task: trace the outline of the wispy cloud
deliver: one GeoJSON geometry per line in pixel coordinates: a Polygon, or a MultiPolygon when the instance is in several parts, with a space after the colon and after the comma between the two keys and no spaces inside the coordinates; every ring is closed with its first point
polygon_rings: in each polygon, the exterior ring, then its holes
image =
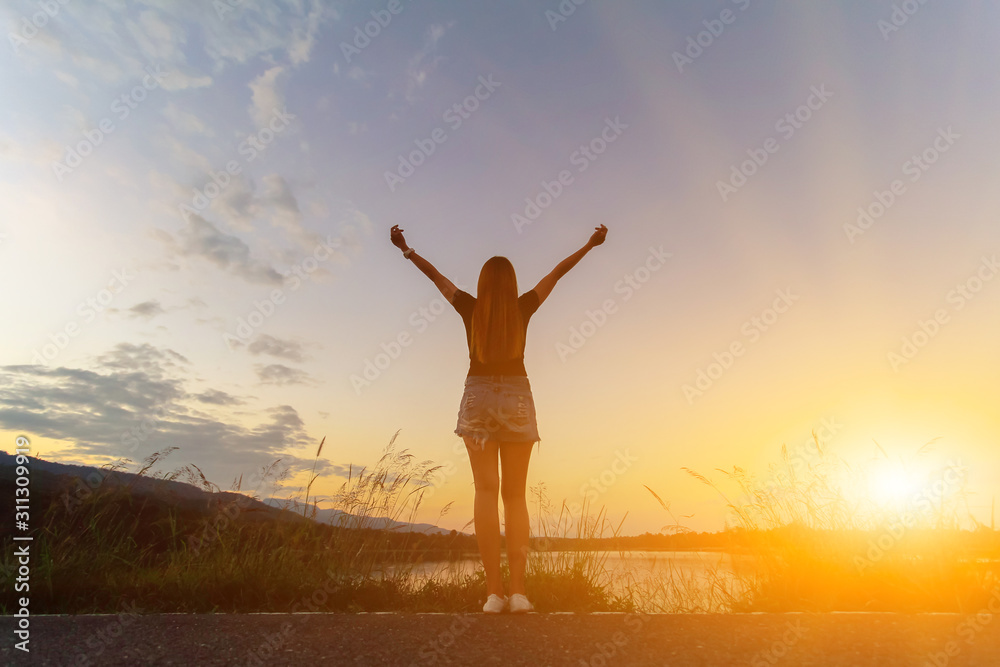
{"type": "Polygon", "coordinates": [[[195,114],[182,109],[175,103],[171,101],[164,108],[162,113],[165,118],[169,120],[173,129],[187,135],[198,135],[210,137],[216,133],[199,117],[195,114]]]}
{"type": "Polygon", "coordinates": [[[306,357],[304,345],[294,341],[284,340],[265,334],[261,334],[254,341],[250,343],[247,349],[252,355],[265,355],[300,363],[305,361],[306,357]]]}
{"type": "Polygon", "coordinates": [[[124,311],[127,317],[136,318],[150,319],[159,315],[165,314],[167,312],[158,300],[153,299],[142,302],[135,305],[124,311]]]}
{"type": "Polygon", "coordinates": [[[284,281],[284,277],[272,267],[253,257],[247,244],[236,236],[222,232],[211,223],[197,215],[191,215],[188,224],[178,234],[179,243],[173,246],[179,255],[203,258],[224,271],[252,283],[279,285],[284,281]]]}
{"type": "Polygon", "coordinates": [[[426,32],[421,49],[408,60],[406,71],[406,99],[410,102],[415,101],[417,90],[423,86],[429,76],[443,60],[443,57],[436,52],[439,43],[449,29],[453,26],[455,22],[451,22],[446,25],[440,24],[432,24],[426,32]]]}
{"type": "Polygon", "coordinates": [[[251,90],[251,105],[248,112],[257,127],[264,127],[277,111],[282,110],[285,106],[284,95],[278,90],[278,81],[286,69],[282,66],[276,66],[267,70],[248,84],[251,90]]]}
{"type": "Polygon", "coordinates": [[[245,401],[224,391],[215,389],[210,389],[195,395],[195,399],[203,403],[224,406],[240,405],[245,403],[245,401]]]}
{"type": "Polygon", "coordinates": [[[281,364],[273,364],[263,365],[257,364],[255,369],[261,384],[282,386],[293,385],[314,385],[319,383],[309,374],[299,369],[292,368],[281,364]]]}

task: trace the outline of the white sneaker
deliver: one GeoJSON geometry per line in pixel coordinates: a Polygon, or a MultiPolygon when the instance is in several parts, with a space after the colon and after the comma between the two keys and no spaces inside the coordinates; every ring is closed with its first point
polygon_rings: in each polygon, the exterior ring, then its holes
{"type": "Polygon", "coordinates": [[[530,612],[534,610],[532,603],[522,594],[512,594],[509,599],[509,609],[511,613],[523,613],[530,612]]]}
{"type": "Polygon", "coordinates": [[[502,597],[495,594],[490,594],[483,608],[484,613],[497,614],[501,613],[507,605],[508,600],[506,596],[502,597]]]}

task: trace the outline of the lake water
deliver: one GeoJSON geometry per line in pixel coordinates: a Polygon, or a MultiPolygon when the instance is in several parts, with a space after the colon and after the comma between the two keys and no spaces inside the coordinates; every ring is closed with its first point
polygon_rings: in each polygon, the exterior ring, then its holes
{"type": "MultiPolygon", "coordinates": [[[[566,552],[534,552],[530,557],[548,565],[545,569],[571,570],[578,562],[590,579],[619,595],[624,594],[630,589],[636,591],[637,603],[640,598],[653,606],[649,611],[723,611],[726,601],[732,596],[738,596],[744,588],[738,573],[745,572],[749,563],[745,557],[716,552],[680,551],[566,552]]],[[[425,562],[412,566],[413,575],[419,580],[431,578],[445,581],[455,577],[471,574],[482,565],[477,557],[445,562],[425,562]]]]}

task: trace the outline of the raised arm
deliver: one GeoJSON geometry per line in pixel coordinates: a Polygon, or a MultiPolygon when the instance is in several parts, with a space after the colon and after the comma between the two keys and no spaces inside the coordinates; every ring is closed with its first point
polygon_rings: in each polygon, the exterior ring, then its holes
{"type": "Polygon", "coordinates": [[[402,234],[403,230],[397,225],[393,225],[390,236],[392,243],[406,254],[413,263],[432,281],[449,303],[453,302],[457,287],[437,270],[431,263],[408,247],[402,234]]]}
{"type": "Polygon", "coordinates": [[[562,261],[547,275],[541,279],[534,289],[538,295],[540,304],[545,301],[559,279],[567,273],[593,248],[603,243],[607,233],[607,228],[603,224],[595,228],[595,232],[583,247],[562,261]]]}

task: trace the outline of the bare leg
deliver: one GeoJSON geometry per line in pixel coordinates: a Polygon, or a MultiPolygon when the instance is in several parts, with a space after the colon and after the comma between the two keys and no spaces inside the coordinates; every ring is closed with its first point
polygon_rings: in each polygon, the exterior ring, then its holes
{"type": "Polygon", "coordinates": [[[501,492],[503,496],[508,560],[510,572],[510,594],[525,594],[525,573],[529,543],[530,528],[526,497],[526,482],[529,459],[534,442],[505,442],[500,449],[500,456],[502,467],[502,479],[501,492]]]}
{"type": "Polygon", "coordinates": [[[468,451],[473,473],[475,488],[474,521],[477,541],[487,580],[487,596],[491,594],[504,595],[500,563],[500,534],[498,508],[499,478],[498,467],[498,442],[486,441],[484,451],[469,437],[464,437],[465,443],[468,451]]]}

